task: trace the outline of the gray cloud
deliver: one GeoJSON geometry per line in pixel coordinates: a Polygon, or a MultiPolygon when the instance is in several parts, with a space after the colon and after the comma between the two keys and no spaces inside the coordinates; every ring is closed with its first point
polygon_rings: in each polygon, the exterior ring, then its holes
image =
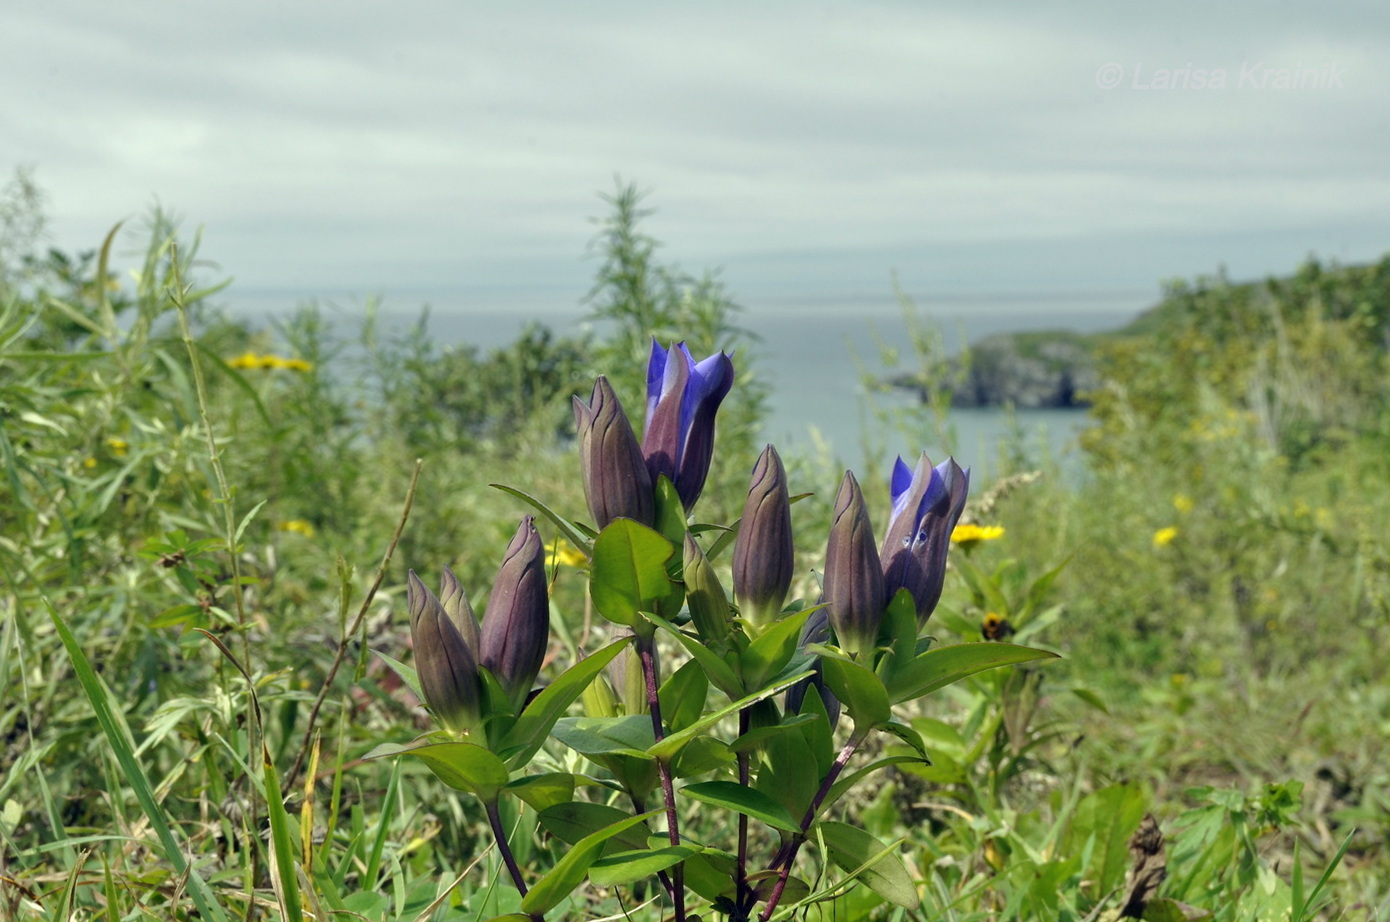
{"type": "Polygon", "coordinates": [[[1346,259],[1371,259],[1385,248],[1390,176],[1384,171],[1387,12],[1378,5],[1217,9],[1194,3],[1141,8],[1102,3],[1012,7],[993,12],[886,2],[866,5],[544,4],[486,7],[439,3],[163,3],[12,2],[0,40],[0,163],[31,163],[51,195],[62,245],[92,247],[109,226],[158,198],[208,230],[205,251],[248,287],[378,291],[461,288],[581,293],[592,267],[581,260],[601,192],[620,174],[655,190],[653,231],[686,266],[725,265],[732,288],[782,300],[888,289],[891,269],[921,291],[1152,290],[1160,276],[1208,271],[1223,262],[1249,274],[1283,270],[1311,249],[1346,259]],[[1143,88],[1159,71],[1226,70],[1232,82],[1255,63],[1266,68],[1339,68],[1338,86],[1289,90],[1232,86],[1213,90],[1143,88]],[[1123,75],[1112,90],[1097,85],[1099,69],[1113,62],[1123,75]]]}

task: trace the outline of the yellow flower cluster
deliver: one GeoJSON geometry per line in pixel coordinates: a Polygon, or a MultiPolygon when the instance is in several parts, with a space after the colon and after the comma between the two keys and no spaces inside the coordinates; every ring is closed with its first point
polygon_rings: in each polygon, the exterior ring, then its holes
{"type": "Polygon", "coordinates": [[[979,542],[998,539],[1004,535],[1006,529],[1002,526],[983,526],[972,524],[961,524],[954,527],[950,539],[953,544],[970,545],[979,542]]]}
{"type": "Polygon", "coordinates": [[[564,539],[557,537],[555,540],[545,546],[547,560],[553,560],[560,565],[577,569],[584,569],[587,565],[588,559],[583,552],[577,549],[564,539]]]}
{"type": "Polygon", "coordinates": [[[308,372],[313,368],[312,364],[302,359],[292,358],[285,358],[273,355],[260,355],[249,351],[241,355],[228,360],[228,365],[234,369],[271,370],[281,369],[302,372],[308,372]]]}
{"type": "Polygon", "coordinates": [[[276,524],[276,528],[280,531],[297,533],[309,537],[313,537],[315,533],[315,529],[312,523],[306,520],[300,519],[282,521],[276,524]]]}
{"type": "Polygon", "coordinates": [[[1152,540],[1153,546],[1157,548],[1165,547],[1172,543],[1180,531],[1175,527],[1169,526],[1155,530],[1152,540]]]}

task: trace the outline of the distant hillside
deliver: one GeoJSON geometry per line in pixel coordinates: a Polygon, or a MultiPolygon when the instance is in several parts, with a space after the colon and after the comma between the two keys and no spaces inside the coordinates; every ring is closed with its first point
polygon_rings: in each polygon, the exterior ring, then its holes
{"type": "MultiPolygon", "coordinates": [[[[1314,310],[1333,321],[1354,321],[1364,327],[1366,335],[1387,340],[1390,328],[1390,256],[1374,264],[1329,267],[1311,259],[1290,276],[1233,284],[1222,275],[1172,284],[1165,298],[1129,323],[1113,331],[1085,334],[1064,330],[995,334],[979,340],[926,377],[932,386],[949,388],[953,407],[1084,408],[1090,405],[1088,394],[1102,383],[1098,352],[1106,343],[1177,335],[1182,330],[1196,330],[1212,341],[1236,340],[1268,326],[1272,314],[1269,304],[1281,303],[1280,315],[1314,310]]],[[[903,374],[886,380],[893,387],[917,392],[925,398],[923,377],[903,374]]]]}

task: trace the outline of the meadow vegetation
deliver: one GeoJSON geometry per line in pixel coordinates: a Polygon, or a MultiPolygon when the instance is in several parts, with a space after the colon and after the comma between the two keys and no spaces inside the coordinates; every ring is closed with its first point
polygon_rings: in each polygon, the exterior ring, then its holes
{"type": "MultiPolygon", "coordinates": [[[[766,392],[758,377],[759,344],[739,326],[739,308],[714,274],[691,275],[660,259],[635,190],[614,193],[595,241],[594,332],[571,338],[534,325],[502,349],[440,345],[422,320],[397,330],[376,313],[351,329],[327,308],[309,303],[268,330],[232,319],[217,305],[230,295],[199,259],[199,241],[162,212],[78,255],[44,249],[42,196],[19,174],[0,200],[0,818],[0,917],[19,920],[221,918],[487,919],[519,910],[482,809],[413,761],[362,761],[373,748],[422,733],[429,723],[417,700],[376,652],[410,660],[405,569],[451,567],[465,587],[487,587],[525,504],[493,483],[539,492],[566,519],[585,519],[571,403],[605,373],[628,407],[642,407],[649,340],[686,341],[697,355],[736,349],[738,378],[724,410],[701,519],[729,522],[742,510],[766,392]]],[[[943,597],[929,627],[943,642],[1005,639],[1061,653],[1061,659],[980,673],[902,711],[897,717],[923,738],[932,763],[903,762],[836,805],[832,814],[898,847],[920,905],[896,905],[870,879],[794,909],[804,919],[1216,919],[1390,919],[1390,689],[1383,666],[1390,630],[1390,417],[1384,397],[1390,336],[1390,260],[1359,268],[1308,263],[1287,278],[1240,286],[1220,277],[1172,285],[1161,307],[1107,345],[1076,472],[1018,442],[1002,449],[996,481],[974,483],[943,597]]],[[[819,457],[785,457],[799,537],[794,596],[815,597],[840,467],[819,457]]],[[[582,565],[543,520],[553,580],[551,675],[599,643],[582,565]]],[[[548,918],[660,918],[652,889],[583,885],[548,918]]],[[[894,414],[904,457],[916,456],[912,433],[949,431],[949,394],[894,414]]],[[[510,846],[525,872],[538,877],[568,852],[557,836],[521,835],[510,846]]],[[[887,508],[888,481],[876,471],[860,476],[871,507],[887,508]]],[[[915,335],[922,369],[937,367],[936,339],[915,335]]],[[[682,826],[698,839],[706,811],[688,810],[682,826]]],[[[570,768],[581,760],[557,745],[543,757],[570,768]]],[[[900,752],[880,739],[870,756],[900,752]]]]}

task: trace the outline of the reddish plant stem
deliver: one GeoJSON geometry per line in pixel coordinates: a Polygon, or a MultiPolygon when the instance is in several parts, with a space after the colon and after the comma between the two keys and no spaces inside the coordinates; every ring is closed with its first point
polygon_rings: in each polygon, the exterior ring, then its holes
{"type": "MultiPolygon", "coordinates": [[[[506,831],[502,824],[497,802],[497,800],[484,801],[485,810],[497,845],[517,891],[524,897],[528,890],[507,839],[506,831]]],[[[542,914],[530,913],[533,922],[543,922],[542,914]]]]}
{"type": "MultiPolygon", "coordinates": [[[[645,680],[649,710],[652,722],[655,741],[660,742],[664,736],[656,677],[655,648],[654,635],[644,637],[639,633],[636,640],[645,680]]],[[[673,781],[669,761],[665,758],[658,758],[657,763],[662,789],[667,819],[669,840],[672,846],[680,846],[680,839],[673,781]]],[[[684,882],[683,863],[677,863],[671,871],[672,884],[671,888],[676,922],[686,922],[684,899],[684,882]]]]}
{"type": "Polygon", "coordinates": [[[782,862],[778,880],[760,917],[760,922],[768,922],[781,898],[789,878],[797,854],[823,802],[828,795],[839,775],[867,734],[857,727],[833,763],[802,820],[799,833],[790,840],[789,847],[784,847],[775,859],[771,867],[776,868],[782,862]]]}
{"type": "MultiPolygon", "coordinates": [[[[748,815],[739,813],[738,840],[736,874],[736,892],[735,903],[742,911],[742,918],[747,918],[747,910],[743,909],[749,896],[747,874],[748,834],[748,815]]],[[[750,783],[750,754],[745,750],[737,754],[738,773],[740,786],[748,787],[750,783]]],[[[739,714],[739,737],[745,736],[749,732],[751,723],[751,712],[749,708],[742,708],[739,714]]]]}

